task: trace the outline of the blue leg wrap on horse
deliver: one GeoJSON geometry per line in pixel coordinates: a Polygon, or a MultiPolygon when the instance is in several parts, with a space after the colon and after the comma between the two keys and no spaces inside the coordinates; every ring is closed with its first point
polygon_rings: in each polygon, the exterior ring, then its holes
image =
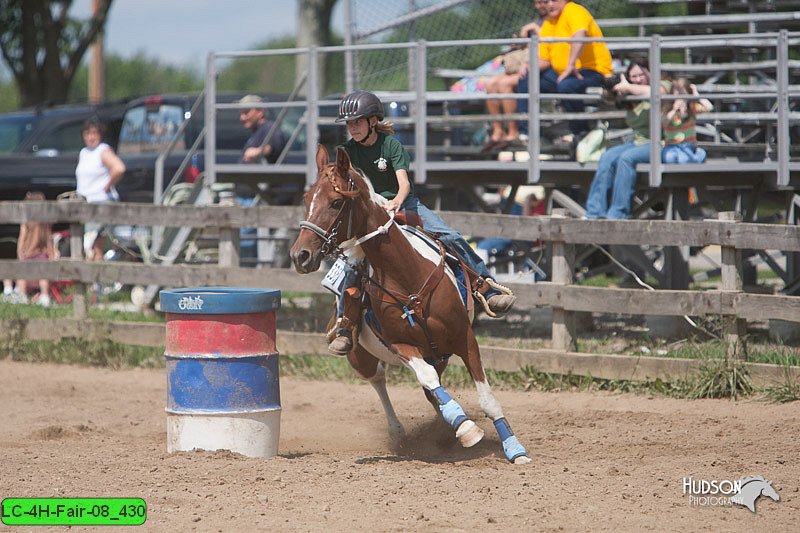
{"type": "Polygon", "coordinates": [[[513,462],[516,458],[527,455],[526,450],[514,434],[505,418],[500,418],[494,422],[495,427],[503,445],[504,452],[508,460],[513,462]]]}
{"type": "Polygon", "coordinates": [[[443,387],[441,386],[431,390],[439,405],[439,409],[445,421],[456,430],[464,421],[468,420],[461,406],[456,401],[452,399],[443,387]]]}

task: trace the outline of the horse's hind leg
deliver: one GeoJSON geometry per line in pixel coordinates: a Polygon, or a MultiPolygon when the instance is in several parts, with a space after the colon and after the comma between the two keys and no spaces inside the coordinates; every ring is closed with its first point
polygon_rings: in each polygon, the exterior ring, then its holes
{"type": "Polygon", "coordinates": [[[360,375],[370,383],[376,392],[382,404],[387,420],[389,433],[390,437],[394,440],[402,439],[405,435],[405,430],[398,418],[389,397],[386,385],[385,372],[385,365],[373,356],[362,347],[357,344],[347,357],[350,364],[360,375]]]}
{"type": "Polygon", "coordinates": [[[478,395],[479,403],[486,416],[492,420],[502,443],[504,452],[508,460],[516,464],[523,464],[532,461],[527,456],[526,450],[514,434],[504,415],[499,401],[494,397],[481,363],[479,348],[474,336],[470,335],[468,342],[468,356],[464,358],[465,365],[474,381],[478,395]]]}
{"type": "Polygon", "coordinates": [[[434,367],[424,361],[419,350],[415,347],[407,345],[398,346],[393,346],[402,354],[407,366],[414,372],[419,382],[426,391],[426,396],[437,409],[444,419],[456,432],[456,436],[463,447],[470,447],[480,442],[484,435],[483,430],[467,417],[462,408],[447,392],[441,385],[439,375],[434,367]]]}
{"type": "MultiPolygon", "coordinates": [[[[439,403],[437,399],[429,389],[422,387],[422,389],[428,401],[432,406],[436,414],[440,414],[439,407],[439,403]]],[[[448,359],[444,358],[441,362],[434,366],[441,383],[441,377],[448,364],[448,359]]]]}

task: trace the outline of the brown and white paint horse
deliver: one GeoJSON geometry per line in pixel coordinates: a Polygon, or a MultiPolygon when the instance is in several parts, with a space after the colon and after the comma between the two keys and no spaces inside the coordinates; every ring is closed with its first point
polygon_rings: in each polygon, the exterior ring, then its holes
{"type": "Polygon", "coordinates": [[[324,257],[332,253],[347,241],[363,240],[358,247],[369,261],[370,271],[367,291],[382,334],[382,342],[363,321],[356,344],[347,357],[352,367],[374,387],[383,405],[392,437],[400,437],[405,433],[387,394],[384,364],[403,365],[413,371],[430,402],[453,428],[461,444],[466,447],[476,445],[485,434],[441,386],[440,379],[448,360],[440,354],[453,354],[461,357],[476,387],[481,408],[494,423],[508,460],[516,464],[530,463],[525,449],[513,433],[503,414],[501,406],[493,395],[482,366],[479,347],[472,329],[472,313],[462,304],[455,278],[449,268],[443,275],[441,255],[394,224],[381,204],[384,200],[374,193],[368,180],[352,169],[349,157],[341,147],[337,151],[335,163],[330,163],[328,151],[321,145],[317,152],[318,180],[305,195],[306,218],[290,253],[296,269],[301,274],[317,271],[324,257]],[[412,319],[407,314],[413,310],[412,319]]]}

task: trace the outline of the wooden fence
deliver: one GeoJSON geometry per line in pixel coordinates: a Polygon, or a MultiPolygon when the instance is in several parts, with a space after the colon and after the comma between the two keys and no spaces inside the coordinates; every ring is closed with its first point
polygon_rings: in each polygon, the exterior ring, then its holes
{"type": "MultiPolygon", "coordinates": [[[[517,350],[487,347],[482,348],[487,367],[509,371],[528,365],[545,372],[590,375],[597,378],[641,380],[685,378],[699,367],[700,361],[689,360],[576,353],[576,317],[580,312],[681,317],[711,315],[723,316],[730,356],[746,360],[742,340],[747,320],[777,320],[800,323],[800,297],[750,293],[743,291],[741,250],[777,250],[800,253],[800,226],[741,223],[731,214],[722,214],[720,220],[690,221],[588,221],[556,217],[524,217],[477,213],[441,212],[444,219],[464,234],[529,241],[538,239],[552,243],[552,281],[529,284],[509,284],[518,297],[517,308],[549,307],[553,309],[552,344],[550,350],[517,350]],[[584,244],[690,246],[720,245],[722,252],[721,290],[646,290],[578,286],[573,283],[573,248],[584,244]]],[[[3,278],[70,280],[82,284],[120,282],[133,285],[157,284],[164,287],[221,285],[277,288],[284,291],[323,293],[320,273],[302,276],[288,269],[238,268],[238,231],[239,227],[294,228],[303,215],[301,207],[156,206],[141,204],[96,205],[79,202],[0,202],[0,223],[20,224],[29,221],[71,224],[72,257],[50,262],[0,261],[3,278]],[[219,265],[166,265],[114,262],[92,263],[82,260],[82,224],[89,222],[146,226],[219,228],[219,265]]],[[[97,323],[87,320],[83,291],[77,291],[72,319],[3,323],[5,332],[14,327],[26,338],[84,337],[103,338],[130,344],[163,346],[163,324],[97,323]]],[[[280,335],[283,353],[326,353],[322,335],[281,331],[280,335]]],[[[756,383],[783,382],[787,372],[800,378],[800,368],[746,363],[756,383]]]]}

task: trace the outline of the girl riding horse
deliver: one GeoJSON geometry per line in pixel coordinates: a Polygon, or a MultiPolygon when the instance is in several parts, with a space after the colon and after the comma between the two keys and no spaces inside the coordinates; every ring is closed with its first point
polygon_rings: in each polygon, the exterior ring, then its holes
{"type": "Polygon", "coordinates": [[[518,465],[530,462],[525,448],[513,433],[500,404],[493,394],[482,364],[480,350],[472,325],[475,310],[473,305],[462,305],[462,282],[446,264],[443,246],[439,243],[435,252],[418,233],[402,230],[383,206],[387,199],[375,193],[369,181],[354,169],[344,147],[337,150],[335,163],[330,163],[328,151],[320,144],[317,153],[318,178],[305,195],[305,220],[300,223],[301,230],[289,254],[298,273],[305,274],[319,270],[323,258],[356,251],[369,262],[369,268],[364,270],[364,289],[370,301],[370,313],[359,318],[361,332],[354,346],[347,354],[348,362],[359,375],[370,382],[381,400],[393,439],[403,439],[404,429],[393,408],[386,389],[385,364],[402,365],[414,373],[429,402],[455,432],[455,436],[464,448],[474,446],[484,437],[484,431],[443,388],[440,380],[452,355],[460,358],[475,385],[481,409],[492,422],[500,439],[505,457],[511,462],[518,465]]]}
{"type": "MultiPolygon", "coordinates": [[[[345,122],[351,139],[343,145],[354,168],[358,169],[369,178],[376,193],[388,200],[384,206],[386,212],[406,212],[409,222],[417,216],[426,231],[433,234],[451,250],[458,254],[463,262],[485,281],[492,278],[485,264],[460,234],[451,228],[437,215],[420,202],[414,193],[413,183],[408,176],[410,158],[409,153],[395,137],[392,123],[384,121],[384,108],[379,98],[371,92],[360,90],[347,94],[340,103],[337,123],[345,122]]],[[[353,347],[352,334],[355,324],[359,322],[361,310],[360,304],[359,275],[352,264],[345,267],[345,280],[338,301],[336,335],[329,345],[329,351],[339,355],[346,355],[353,347]]],[[[502,292],[490,282],[484,296],[491,316],[503,315],[511,308],[516,299],[510,292],[502,292]]]]}

